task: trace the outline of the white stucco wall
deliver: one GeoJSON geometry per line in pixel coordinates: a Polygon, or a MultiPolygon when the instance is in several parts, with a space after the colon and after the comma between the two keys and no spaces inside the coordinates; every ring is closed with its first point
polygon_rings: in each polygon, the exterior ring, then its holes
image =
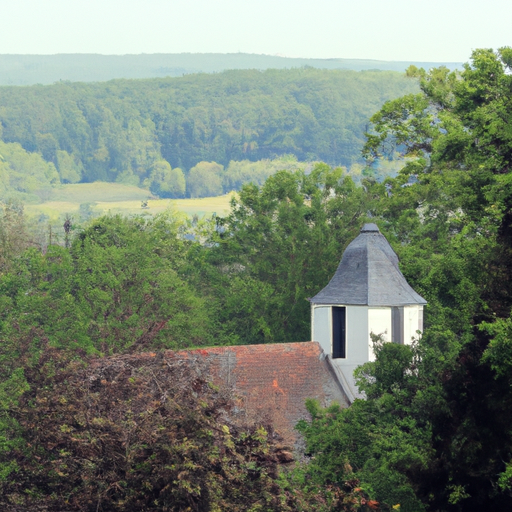
{"type": "Polygon", "coordinates": [[[346,362],[352,364],[354,363],[358,365],[368,361],[367,339],[368,339],[368,306],[346,306],[346,328],[347,350],[346,362]]]}
{"type": "Polygon", "coordinates": [[[340,358],[332,359],[332,306],[339,307],[340,305],[312,306],[312,340],[319,342],[324,352],[328,354],[344,388],[351,401],[357,398],[362,398],[355,384],[353,373],[356,367],[368,361],[368,306],[346,306],[346,358],[340,358]]]}
{"type": "Polygon", "coordinates": [[[345,359],[339,358],[331,360],[342,378],[343,386],[351,401],[357,398],[363,398],[356,386],[353,374],[355,369],[362,364],[368,361],[368,306],[346,306],[346,344],[347,356],[345,359]]]}
{"type": "MultiPolygon", "coordinates": [[[[367,339],[368,339],[368,306],[346,306],[346,358],[340,359],[340,362],[354,363],[361,364],[368,361],[367,339]]],[[[338,305],[312,306],[312,341],[318,341],[326,354],[332,355],[332,307],[341,307],[338,305]]]]}
{"type": "Polygon", "coordinates": [[[312,309],[312,341],[316,341],[319,343],[326,354],[332,354],[332,327],[331,306],[314,306],[312,309]]]}
{"type": "Polygon", "coordinates": [[[384,307],[380,308],[368,308],[368,328],[367,335],[368,361],[375,361],[375,355],[373,349],[373,344],[370,335],[370,333],[381,335],[385,341],[391,341],[392,327],[392,311],[390,307],[384,307]]]}
{"type": "Polygon", "coordinates": [[[422,322],[422,317],[421,313],[423,309],[423,306],[416,305],[412,306],[408,306],[404,307],[404,344],[411,344],[413,338],[417,340],[418,336],[417,331],[423,329],[422,322]]]}
{"type": "MultiPolygon", "coordinates": [[[[392,307],[346,306],[346,358],[340,358],[332,359],[332,306],[339,307],[343,305],[318,305],[311,308],[312,341],[319,342],[323,350],[329,357],[347,395],[351,401],[362,396],[357,389],[353,376],[353,370],[366,362],[375,360],[370,333],[382,334],[384,341],[392,341],[392,307]]],[[[417,337],[416,331],[423,329],[423,306],[414,305],[404,307],[403,314],[403,323],[404,343],[410,344],[413,338],[417,337]]]]}

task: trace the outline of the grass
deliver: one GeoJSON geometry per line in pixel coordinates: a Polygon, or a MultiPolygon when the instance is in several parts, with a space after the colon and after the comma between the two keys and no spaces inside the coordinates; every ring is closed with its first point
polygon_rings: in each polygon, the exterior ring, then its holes
{"type": "Polygon", "coordinates": [[[82,203],[95,202],[140,201],[148,199],[151,195],[150,191],[134,186],[126,185],[115,183],[96,182],[89,183],[62,185],[53,189],[49,198],[50,202],[66,202],[82,204],[82,203]]]}
{"type": "Polygon", "coordinates": [[[94,215],[109,214],[135,215],[146,214],[153,215],[163,212],[170,207],[191,216],[195,215],[199,217],[210,216],[214,213],[218,215],[224,215],[229,212],[232,193],[216,197],[193,199],[151,199],[151,193],[147,190],[138,187],[112,183],[95,182],[81,184],[63,185],[53,190],[48,200],[40,204],[25,205],[25,212],[31,217],[47,216],[51,220],[61,219],[67,214],[74,216],[79,215],[80,205],[89,204],[94,215]],[[141,208],[142,201],[148,201],[148,208],[141,208]]]}

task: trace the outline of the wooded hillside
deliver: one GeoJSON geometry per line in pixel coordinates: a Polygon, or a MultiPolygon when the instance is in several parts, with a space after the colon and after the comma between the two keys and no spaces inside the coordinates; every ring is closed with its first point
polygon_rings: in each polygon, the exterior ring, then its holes
{"type": "Polygon", "coordinates": [[[394,72],[374,72],[333,71],[308,68],[294,70],[240,71],[146,80],[117,80],[104,83],[60,83],[50,86],[0,87],[0,119],[3,142],[18,143],[28,152],[37,152],[57,169],[61,183],[112,181],[148,186],[153,181],[157,181],[177,167],[186,174],[202,160],[226,166],[232,161],[271,159],[285,155],[294,155],[299,161],[320,161],[346,166],[359,160],[368,119],[385,101],[417,90],[417,84],[394,72]]]}

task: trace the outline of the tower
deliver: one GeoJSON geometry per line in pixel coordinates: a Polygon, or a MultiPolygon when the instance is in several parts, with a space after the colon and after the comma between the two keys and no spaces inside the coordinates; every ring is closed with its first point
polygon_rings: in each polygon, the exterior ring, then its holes
{"type": "Polygon", "coordinates": [[[311,316],[312,340],[319,342],[330,360],[351,401],[359,396],[353,377],[353,372],[356,367],[374,359],[371,333],[383,335],[384,340],[402,344],[410,344],[417,332],[423,330],[423,308],[426,302],[408,283],[398,267],[398,257],[375,224],[365,224],[360,233],[348,246],[334,275],[326,287],[311,299],[311,316]]]}

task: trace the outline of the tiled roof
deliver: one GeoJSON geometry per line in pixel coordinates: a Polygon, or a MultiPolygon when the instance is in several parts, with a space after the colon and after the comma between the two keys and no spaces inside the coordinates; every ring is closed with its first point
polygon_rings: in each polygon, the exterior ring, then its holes
{"type": "MultiPolygon", "coordinates": [[[[125,362],[133,362],[140,365],[157,359],[163,361],[180,359],[189,365],[190,369],[222,390],[226,390],[236,398],[235,416],[230,420],[251,423],[261,421],[263,425],[270,421],[274,430],[282,437],[285,444],[292,445],[300,439],[294,428],[300,419],[310,418],[305,406],[306,399],[311,398],[317,399],[323,407],[335,402],[343,407],[348,406],[349,402],[335,374],[334,370],[317,342],[299,342],[293,343],[211,347],[178,351],[151,352],[109,357],[107,366],[115,370],[117,364],[125,362]]],[[[106,364],[103,358],[92,363],[93,367],[106,364]]]]}
{"type": "Polygon", "coordinates": [[[399,269],[398,264],[398,258],[386,239],[375,224],[365,224],[361,231],[360,235],[349,244],[333,277],[326,287],[310,300],[314,304],[366,305],[373,306],[401,306],[417,304],[426,304],[426,300],[413,290],[399,269]]]}
{"type": "Polygon", "coordinates": [[[309,417],[305,405],[306,398],[317,398],[324,407],[334,401],[346,407],[348,402],[319,344],[315,342],[213,347],[176,352],[174,356],[183,357],[192,361],[198,359],[206,363],[207,370],[214,384],[230,386],[239,400],[239,413],[249,421],[270,419],[275,429],[286,441],[293,442],[296,438],[295,425],[300,419],[309,417]]]}

